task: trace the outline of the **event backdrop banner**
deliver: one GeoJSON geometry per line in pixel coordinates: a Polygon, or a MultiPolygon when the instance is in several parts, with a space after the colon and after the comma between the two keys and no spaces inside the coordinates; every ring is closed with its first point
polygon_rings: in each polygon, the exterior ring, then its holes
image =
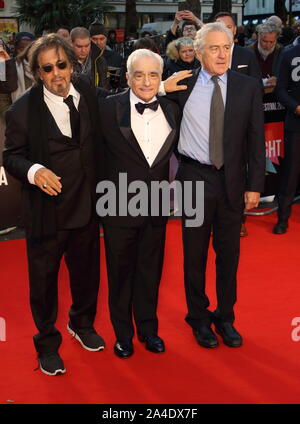
{"type": "Polygon", "coordinates": [[[284,153],[284,129],[285,109],[277,99],[276,95],[274,93],[264,94],[263,101],[264,112],[265,132],[266,162],[266,168],[265,191],[262,196],[265,196],[277,194],[280,175],[280,170],[284,153]]]}
{"type": "Polygon", "coordinates": [[[9,175],[6,171],[2,165],[2,153],[4,145],[4,138],[5,126],[4,122],[2,118],[0,118],[0,230],[10,227],[17,226],[19,219],[20,214],[21,192],[21,183],[17,180],[9,175]]]}

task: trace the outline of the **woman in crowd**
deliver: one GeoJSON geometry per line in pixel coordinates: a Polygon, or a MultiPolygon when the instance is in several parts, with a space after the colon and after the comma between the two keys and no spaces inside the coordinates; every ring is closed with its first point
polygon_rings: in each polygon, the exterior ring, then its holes
{"type": "Polygon", "coordinates": [[[198,68],[200,64],[198,60],[195,56],[195,53],[192,39],[188,37],[182,37],[175,40],[168,45],[166,53],[167,59],[166,57],[163,75],[163,79],[167,78],[176,72],[198,68]]]}

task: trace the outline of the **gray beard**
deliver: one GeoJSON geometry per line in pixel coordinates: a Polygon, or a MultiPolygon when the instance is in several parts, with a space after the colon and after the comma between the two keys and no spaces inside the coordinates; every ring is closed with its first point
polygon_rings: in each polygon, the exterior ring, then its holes
{"type": "Polygon", "coordinates": [[[271,50],[267,51],[261,48],[260,44],[258,42],[257,48],[258,46],[258,50],[260,54],[263,58],[265,61],[269,55],[272,54],[275,49],[276,45],[275,43],[274,47],[271,50]]]}

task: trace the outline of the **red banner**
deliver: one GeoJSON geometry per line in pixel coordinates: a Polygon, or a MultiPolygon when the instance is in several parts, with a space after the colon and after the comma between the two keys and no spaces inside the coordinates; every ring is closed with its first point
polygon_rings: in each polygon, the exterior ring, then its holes
{"type": "Polygon", "coordinates": [[[269,123],[265,123],[265,135],[266,157],[268,158],[274,163],[279,164],[278,156],[284,158],[284,122],[271,122],[269,123]]]}

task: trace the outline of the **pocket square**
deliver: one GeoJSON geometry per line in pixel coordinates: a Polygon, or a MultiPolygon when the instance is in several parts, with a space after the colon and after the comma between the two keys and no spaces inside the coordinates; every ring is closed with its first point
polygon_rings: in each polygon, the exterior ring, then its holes
{"type": "Polygon", "coordinates": [[[238,65],[237,68],[244,68],[249,66],[246,64],[244,65],[238,65]]]}

